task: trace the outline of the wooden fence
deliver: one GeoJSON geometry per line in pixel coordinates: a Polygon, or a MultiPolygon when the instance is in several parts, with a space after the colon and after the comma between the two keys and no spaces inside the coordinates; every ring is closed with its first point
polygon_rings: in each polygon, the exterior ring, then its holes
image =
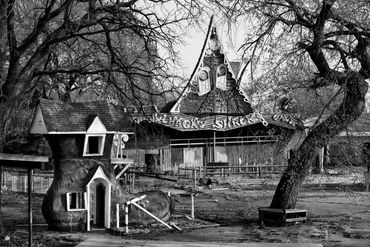
{"type": "Polygon", "coordinates": [[[266,164],[257,164],[249,166],[207,166],[190,168],[188,167],[184,168],[180,167],[178,169],[178,174],[177,174],[179,178],[192,178],[197,177],[196,178],[212,176],[220,176],[224,177],[232,175],[250,175],[258,177],[262,177],[268,175],[277,174],[281,174],[285,170],[286,166],[284,165],[271,165],[264,163],[266,164]]]}
{"type": "MultiPolygon", "coordinates": [[[[26,172],[14,171],[8,172],[10,171],[3,171],[2,182],[2,186],[8,187],[7,188],[12,191],[21,192],[27,192],[27,185],[28,181],[27,174],[26,172]]],[[[53,172],[46,172],[48,173],[42,172],[44,173],[37,173],[33,174],[32,179],[33,177],[33,193],[38,193],[45,194],[49,188],[53,180],[53,172]]]]}

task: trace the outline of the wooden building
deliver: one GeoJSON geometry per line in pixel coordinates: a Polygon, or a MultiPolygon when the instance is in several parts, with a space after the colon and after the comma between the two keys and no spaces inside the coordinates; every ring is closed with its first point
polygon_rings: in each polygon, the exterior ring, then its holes
{"type": "MultiPolygon", "coordinates": [[[[334,137],[330,139],[328,144],[322,148],[316,150],[317,156],[316,168],[319,173],[324,173],[324,168],[325,170],[329,164],[331,167],[340,166],[349,166],[353,165],[357,166],[362,165],[367,166],[370,171],[370,113],[366,110],[363,114],[345,129],[341,131],[334,137]]],[[[316,124],[318,124],[325,120],[330,115],[324,115],[319,118],[319,121],[317,117],[310,118],[305,120],[304,123],[307,133],[316,124]]]]}
{"type": "Polygon", "coordinates": [[[125,156],[133,159],[149,171],[177,171],[178,166],[189,167],[200,167],[216,163],[232,166],[254,166],[260,164],[280,165],[286,163],[289,151],[294,145],[291,141],[297,141],[297,138],[290,139],[297,130],[301,128],[300,121],[292,115],[284,114],[261,115],[249,102],[248,98],[240,86],[241,79],[245,65],[239,62],[230,62],[224,53],[215,28],[210,27],[198,62],[190,79],[180,96],[159,109],[155,108],[138,114],[133,114],[133,118],[136,124],[135,135],[128,143],[124,152],[125,156]]]}

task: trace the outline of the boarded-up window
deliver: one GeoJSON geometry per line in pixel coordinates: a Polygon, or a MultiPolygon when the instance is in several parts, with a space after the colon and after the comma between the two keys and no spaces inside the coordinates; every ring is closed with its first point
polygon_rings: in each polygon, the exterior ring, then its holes
{"type": "Polygon", "coordinates": [[[203,166],[203,148],[201,147],[196,147],[192,148],[185,148],[183,149],[184,155],[184,163],[186,167],[199,167],[203,166]]]}

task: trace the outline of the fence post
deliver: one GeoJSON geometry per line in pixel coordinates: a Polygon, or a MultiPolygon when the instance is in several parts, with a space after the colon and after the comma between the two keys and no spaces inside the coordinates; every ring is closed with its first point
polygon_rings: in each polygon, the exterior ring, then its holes
{"type": "Polygon", "coordinates": [[[125,232],[127,233],[129,232],[128,225],[128,205],[126,204],[124,204],[125,214],[125,232]]]}
{"type": "Polygon", "coordinates": [[[197,169],[193,168],[193,186],[195,189],[196,185],[196,181],[197,177],[196,174],[196,170],[197,169]]]}
{"type": "Polygon", "coordinates": [[[119,205],[117,202],[116,207],[116,228],[119,229],[119,205]]]}
{"type": "Polygon", "coordinates": [[[191,193],[191,217],[194,222],[195,218],[195,213],[194,210],[195,212],[194,207],[194,195],[195,194],[191,193]]]}
{"type": "Polygon", "coordinates": [[[261,168],[258,164],[258,172],[260,178],[261,176],[261,168]]]}

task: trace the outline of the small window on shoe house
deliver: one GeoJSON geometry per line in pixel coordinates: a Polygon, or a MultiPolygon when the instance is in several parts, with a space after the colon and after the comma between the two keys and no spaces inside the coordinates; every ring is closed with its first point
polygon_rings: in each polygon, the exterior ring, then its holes
{"type": "Polygon", "coordinates": [[[70,193],[66,193],[67,205],[67,211],[85,210],[86,208],[86,192],[72,192],[70,193]]]}
{"type": "Polygon", "coordinates": [[[91,124],[87,130],[87,133],[85,137],[84,149],[83,150],[83,156],[99,156],[103,155],[105,140],[106,135],[105,134],[107,131],[104,125],[101,121],[98,116],[95,116],[94,119],[91,124]]]}
{"type": "Polygon", "coordinates": [[[86,135],[84,149],[84,156],[92,156],[103,155],[105,138],[105,135],[86,135]]]}

